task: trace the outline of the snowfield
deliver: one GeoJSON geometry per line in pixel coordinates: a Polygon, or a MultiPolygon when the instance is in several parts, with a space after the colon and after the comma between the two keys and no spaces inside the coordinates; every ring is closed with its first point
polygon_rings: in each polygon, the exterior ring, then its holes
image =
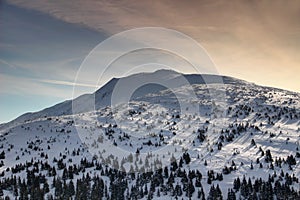
{"type": "MultiPolygon", "coordinates": [[[[26,199],[25,195],[32,199],[180,199],[269,199],[300,199],[300,186],[298,180],[300,176],[300,155],[299,148],[300,126],[300,94],[274,88],[264,87],[229,77],[217,77],[223,81],[206,84],[201,75],[182,75],[172,71],[161,70],[156,72],[133,75],[122,79],[129,82],[133,79],[146,79],[153,78],[173,81],[180,76],[184,76],[191,85],[181,85],[172,90],[152,84],[140,89],[133,96],[128,104],[110,105],[110,99],[115,86],[119,79],[113,79],[93,94],[88,94],[75,99],[76,105],[84,104],[87,98],[95,97],[95,111],[83,106],[81,112],[72,113],[72,101],[67,101],[39,112],[26,114],[9,123],[0,125],[0,197],[26,199]],[[192,87],[197,98],[189,96],[188,87],[192,87]],[[34,176],[39,177],[36,186],[34,176]],[[237,183],[239,177],[241,184],[237,183]]],[[[215,80],[215,75],[202,75],[209,79],[215,80]]]]}

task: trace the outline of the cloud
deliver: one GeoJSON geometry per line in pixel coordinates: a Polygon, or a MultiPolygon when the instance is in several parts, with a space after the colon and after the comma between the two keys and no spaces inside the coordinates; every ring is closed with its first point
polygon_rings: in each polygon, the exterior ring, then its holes
{"type": "Polygon", "coordinates": [[[2,66],[6,66],[11,68],[15,68],[16,66],[11,63],[8,62],[2,59],[0,59],[0,65],[2,66]]]}
{"type": "Polygon", "coordinates": [[[100,87],[99,85],[95,85],[83,83],[78,83],[66,81],[58,80],[51,80],[45,79],[43,80],[35,80],[37,81],[41,81],[39,82],[54,84],[58,85],[73,86],[88,87],[92,88],[96,89],[94,88],[98,88],[100,87]]]}
{"type": "Polygon", "coordinates": [[[12,95],[10,94],[27,96],[34,95],[45,96],[54,97],[58,97],[64,99],[71,99],[72,97],[72,92],[73,91],[68,88],[58,87],[54,87],[48,84],[41,84],[40,81],[35,80],[27,78],[23,78],[7,75],[0,74],[0,94],[7,95],[12,95]]]}
{"type": "MultiPolygon", "coordinates": [[[[98,31],[112,34],[132,28],[147,26],[159,26],[176,29],[194,38],[205,47],[219,68],[221,73],[269,85],[299,90],[295,88],[295,84],[285,83],[282,77],[291,75],[293,79],[297,79],[296,74],[288,71],[297,72],[299,60],[298,53],[300,49],[299,38],[300,25],[298,21],[300,17],[300,1],[261,1],[257,0],[251,1],[243,1],[235,0],[228,2],[218,0],[210,1],[206,0],[185,2],[177,0],[173,1],[147,1],[127,0],[123,1],[87,0],[61,1],[34,0],[30,1],[20,0],[7,0],[11,4],[46,13],[60,20],[85,26],[98,31]],[[267,73],[272,75],[268,81],[263,75],[267,73]],[[284,74],[274,72],[274,69],[283,72],[284,74]],[[289,71],[283,70],[283,67],[289,69],[289,71]],[[254,74],[249,77],[247,73],[254,74]],[[280,78],[282,85],[278,84],[280,78]]],[[[37,53],[44,52],[40,58],[49,63],[38,63],[34,66],[46,66],[45,74],[49,74],[51,61],[63,56],[61,49],[65,52],[72,52],[84,49],[82,43],[74,46],[74,41],[85,41],[89,39],[85,34],[79,35],[71,40],[67,39],[74,33],[74,29],[62,31],[64,40],[71,41],[66,43],[61,42],[62,46],[56,50],[55,45],[60,42],[47,42],[50,46],[46,48],[37,48],[37,53]],[[54,52],[53,56],[50,52],[54,52]]],[[[66,77],[52,78],[70,81],[74,73],[65,72],[66,77]]],[[[58,22],[52,23],[47,22],[48,29],[55,29],[58,22]]],[[[52,65],[53,72],[65,69],[58,67],[53,61],[52,65]]],[[[23,59],[20,65],[32,67],[32,60],[27,63],[23,59]]],[[[44,43],[45,39],[37,37],[36,43],[44,43]]],[[[79,55],[87,54],[88,51],[83,51],[79,55]]],[[[41,74],[45,72],[41,69],[41,74]]],[[[71,53],[74,55],[79,53],[71,53]]]]}

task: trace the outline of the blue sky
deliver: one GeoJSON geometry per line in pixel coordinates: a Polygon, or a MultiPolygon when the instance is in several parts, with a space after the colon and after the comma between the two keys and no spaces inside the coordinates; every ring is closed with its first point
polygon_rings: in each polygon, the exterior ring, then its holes
{"type": "Polygon", "coordinates": [[[76,73],[83,59],[86,55],[94,46],[107,37],[104,33],[94,31],[88,28],[58,20],[50,16],[37,11],[29,10],[5,3],[1,3],[0,12],[0,89],[0,122],[6,122],[25,112],[36,111],[44,108],[64,100],[72,98],[72,85],[64,85],[53,82],[59,80],[72,83],[76,73]]]}

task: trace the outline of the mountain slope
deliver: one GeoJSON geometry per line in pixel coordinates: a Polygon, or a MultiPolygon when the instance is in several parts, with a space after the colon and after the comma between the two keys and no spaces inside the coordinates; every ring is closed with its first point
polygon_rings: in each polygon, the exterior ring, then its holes
{"type": "MultiPolygon", "coordinates": [[[[68,101],[37,113],[25,115],[12,122],[13,126],[4,125],[0,130],[0,146],[6,157],[1,159],[2,182],[13,175],[28,180],[30,170],[37,176],[44,173],[46,180],[50,183],[57,179],[65,180],[67,185],[72,181],[78,184],[74,189],[79,190],[81,181],[86,181],[95,188],[98,175],[105,183],[101,190],[103,198],[120,199],[126,198],[133,199],[153,199],[189,198],[196,199],[205,196],[216,200],[220,190],[224,199],[233,195],[237,198],[246,199],[256,197],[261,200],[272,190],[281,191],[271,195],[276,199],[299,198],[300,156],[299,152],[300,102],[299,94],[278,89],[259,86],[233,78],[210,75],[184,75],[190,84],[179,84],[172,90],[153,83],[139,88],[128,104],[121,104],[111,107],[110,100],[114,87],[120,79],[113,79],[93,94],[77,97],[77,103],[86,102],[95,94],[96,100],[96,110],[86,110],[72,115],[72,102],[68,101]],[[191,96],[188,90],[191,85],[196,97],[191,96]],[[84,176],[93,176],[94,180],[86,180],[84,176]],[[45,162],[52,167],[45,168],[45,162]],[[183,99],[177,99],[179,93],[183,99]],[[56,169],[55,176],[52,168],[56,169]],[[236,184],[240,178],[240,184],[236,184]]],[[[179,82],[181,75],[171,71],[162,70],[152,73],[137,74],[122,78],[129,86],[138,79],[145,80],[159,80],[179,82]]],[[[54,184],[44,196],[54,196],[66,199],[66,194],[59,194],[59,187],[54,184]]],[[[5,195],[13,196],[14,189],[22,192],[17,182],[13,188],[3,187],[5,195]]]]}

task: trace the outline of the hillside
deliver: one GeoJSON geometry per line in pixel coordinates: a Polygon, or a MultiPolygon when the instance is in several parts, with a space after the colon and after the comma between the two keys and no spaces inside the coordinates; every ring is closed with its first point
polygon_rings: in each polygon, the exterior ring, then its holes
{"type": "Polygon", "coordinates": [[[300,155],[299,148],[300,126],[300,94],[279,89],[260,86],[230,77],[211,75],[182,74],[166,70],[161,70],[151,73],[143,73],[120,78],[114,78],[94,93],[82,95],[73,101],[69,100],[36,113],[28,113],[6,124],[0,125],[0,197],[6,197],[23,199],[27,196],[32,199],[177,199],[220,199],[221,195],[225,199],[300,199],[299,176],[300,178],[300,155]],[[112,106],[111,100],[115,86],[119,83],[126,87],[136,84],[138,80],[152,83],[139,88],[133,94],[128,105],[120,103],[112,106]],[[173,86],[172,89],[155,84],[159,82],[173,86]],[[189,92],[192,87],[194,96],[189,92]],[[188,82],[181,82],[183,77],[188,82]],[[74,113],[74,104],[77,109],[74,113]],[[90,106],[91,101],[95,106],[90,106]]]}

